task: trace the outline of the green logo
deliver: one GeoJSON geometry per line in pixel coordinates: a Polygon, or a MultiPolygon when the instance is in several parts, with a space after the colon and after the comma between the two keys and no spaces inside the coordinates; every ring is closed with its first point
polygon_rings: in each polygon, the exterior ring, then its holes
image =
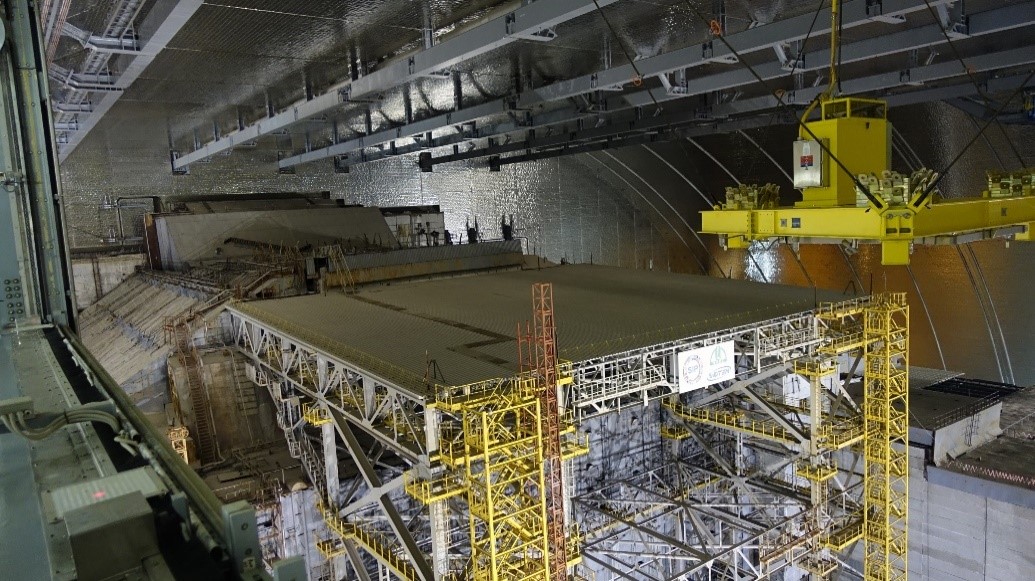
{"type": "Polygon", "coordinates": [[[716,365],[726,363],[728,359],[726,352],[721,345],[714,348],[710,358],[710,365],[716,365]]]}

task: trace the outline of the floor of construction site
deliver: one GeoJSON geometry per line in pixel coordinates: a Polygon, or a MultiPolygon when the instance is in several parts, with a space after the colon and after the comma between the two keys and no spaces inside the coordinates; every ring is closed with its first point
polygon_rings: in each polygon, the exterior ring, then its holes
{"type": "Polygon", "coordinates": [[[537,282],[553,283],[559,357],[579,361],[680,338],[726,329],[812,309],[817,300],[834,300],[835,295],[803,288],[589,265],[565,265],[550,268],[506,271],[364,288],[352,295],[335,288],[325,294],[250,302],[243,306],[247,314],[347,360],[355,358],[357,351],[423,378],[431,369],[439,384],[459,385],[511,375],[518,369],[516,338],[518,326],[532,317],[531,286],[537,282]]]}

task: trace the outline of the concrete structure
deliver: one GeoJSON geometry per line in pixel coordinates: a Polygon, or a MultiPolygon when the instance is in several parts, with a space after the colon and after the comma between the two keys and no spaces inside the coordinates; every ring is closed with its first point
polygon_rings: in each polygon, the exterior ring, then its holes
{"type": "Polygon", "coordinates": [[[110,256],[92,256],[88,258],[80,258],[73,260],[72,267],[73,278],[75,286],[78,290],[76,294],[76,308],[81,311],[99,300],[130,276],[140,267],[146,265],[146,257],[141,254],[130,254],[110,256]]]}

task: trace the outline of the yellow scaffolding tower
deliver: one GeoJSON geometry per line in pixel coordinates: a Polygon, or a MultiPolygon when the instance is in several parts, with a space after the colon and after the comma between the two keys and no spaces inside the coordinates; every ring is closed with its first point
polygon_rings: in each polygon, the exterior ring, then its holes
{"type": "MultiPolygon", "coordinates": [[[[843,551],[860,539],[865,542],[864,571],[866,581],[906,581],[908,573],[908,310],[905,293],[880,293],[872,297],[822,305],[816,312],[824,342],[817,350],[818,359],[795,360],[794,372],[810,380],[808,411],[810,415],[809,455],[795,464],[796,475],[810,481],[812,511],[809,516],[817,542],[797,564],[821,577],[829,575],[837,564],[823,550],[843,551]],[[837,377],[837,357],[853,354],[863,357],[864,400],[862,417],[832,417],[820,406],[823,377],[837,377]],[[829,483],[839,472],[831,453],[849,447],[862,451],[864,462],[862,510],[832,516],[824,513],[830,501],[829,483]]],[[[776,441],[796,442],[786,430],[771,419],[758,419],[741,410],[697,408],[671,399],[662,405],[678,418],[776,441]]],[[[811,542],[811,538],[799,538],[764,555],[764,560],[773,560],[787,555],[792,547],[811,542]]],[[[662,436],[679,440],[689,434],[685,428],[666,426],[662,428],[662,436]]]]}
{"type": "Polygon", "coordinates": [[[549,572],[545,486],[543,466],[544,452],[541,411],[536,381],[516,381],[516,388],[491,391],[483,397],[467,397],[435,404],[439,408],[459,416],[463,426],[461,439],[441,442],[440,459],[445,464],[461,470],[470,514],[471,564],[464,577],[480,581],[518,581],[547,579],[549,572]]]}
{"type": "Polygon", "coordinates": [[[864,405],[865,429],[864,450],[866,470],[864,487],[865,501],[864,533],[865,547],[864,573],[867,580],[883,581],[905,580],[907,576],[908,535],[908,310],[905,293],[889,293],[876,296],[864,314],[864,330],[869,343],[865,350],[864,369],[864,405]]]}
{"type": "Polygon", "coordinates": [[[476,581],[544,581],[569,578],[569,570],[581,562],[582,537],[577,526],[565,526],[562,463],[588,452],[588,440],[576,434],[573,415],[560,409],[558,388],[572,382],[571,361],[557,361],[551,285],[537,283],[533,288],[533,305],[536,317],[535,333],[517,331],[522,370],[516,377],[496,379],[463,386],[443,387],[429,406],[429,413],[443,412],[454,419],[438,422],[438,454],[432,458],[431,474],[407,473],[404,485],[408,495],[428,505],[464,495],[468,504],[471,556],[467,570],[451,574],[448,579],[472,579],[476,581]]]}

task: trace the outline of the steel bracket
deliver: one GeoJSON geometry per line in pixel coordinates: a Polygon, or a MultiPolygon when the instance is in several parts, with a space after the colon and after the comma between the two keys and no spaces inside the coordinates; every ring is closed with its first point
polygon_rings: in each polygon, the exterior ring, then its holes
{"type": "Polygon", "coordinates": [[[905,16],[901,15],[884,15],[882,0],[867,0],[866,9],[866,13],[870,18],[871,20],[891,24],[901,24],[906,22],[905,16]]]}

